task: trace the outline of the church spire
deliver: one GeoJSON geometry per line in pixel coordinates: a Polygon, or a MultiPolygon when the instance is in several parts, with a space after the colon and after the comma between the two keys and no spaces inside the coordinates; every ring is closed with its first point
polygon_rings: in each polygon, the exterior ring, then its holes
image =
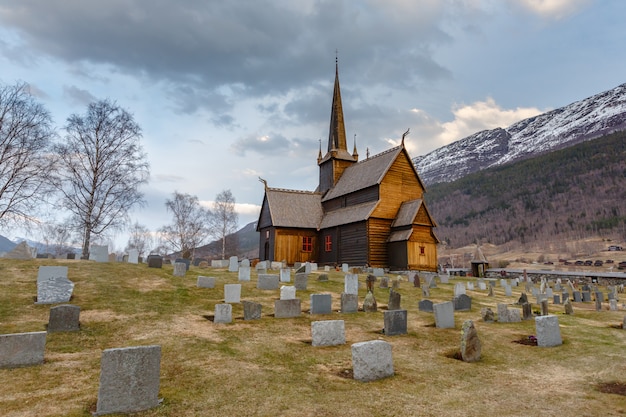
{"type": "Polygon", "coordinates": [[[354,136],[354,144],[353,151],[352,155],[355,161],[358,161],[358,155],[356,143],[356,139],[357,135],[355,133],[354,136]]]}
{"type": "Polygon", "coordinates": [[[338,74],[338,59],[336,56],[336,69],[331,115],[328,146],[328,152],[335,150],[339,151],[343,150],[347,152],[347,145],[341,98],[338,74]]]}

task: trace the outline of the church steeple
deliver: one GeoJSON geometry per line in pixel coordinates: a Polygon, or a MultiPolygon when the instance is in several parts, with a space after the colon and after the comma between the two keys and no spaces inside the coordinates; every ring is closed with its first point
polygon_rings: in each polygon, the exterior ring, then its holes
{"type": "Polygon", "coordinates": [[[335,150],[343,150],[347,152],[347,145],[344,121],[338,72],[338,60],[336,57],[336,70],[332,105],[331,112],[328,146],[328,152],[335,150]]]}

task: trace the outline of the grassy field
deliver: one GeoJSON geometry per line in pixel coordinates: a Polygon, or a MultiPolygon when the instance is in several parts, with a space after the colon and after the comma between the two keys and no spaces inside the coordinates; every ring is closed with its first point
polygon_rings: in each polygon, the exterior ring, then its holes
{"type": "MultiPolygon", "coordinates": [[[[35,305],[37,268],[41,265],[67,265],[75,287],[71,304],[81,306],[81,331],[47,335],[44,365],[0,370],[0,416],[90,416],[95,409],[99,382],[101,351],[110,348],[158,344],[162,347],[160,393],[162,406],[133,415],[140,416],[460,416],[581,416],[626,416],[626,396],[600,390],[603,383],[618,388],[626,383],[626,330],[620,329],[625,312],[595,311],[593,303],[574,303],[575,315],[563,315],[563,306],[550,305],[551,314],[558,314],[564,345],[546,349],[517,343],[535,333],[534,320],[517,323],[485,323],[480,320],[480,307],[490,307],[496,312],[496,303],[515,303],[523,287],[513,288],[513,297],[505,297],[503,288],[497,287],[493,298],[482,291],[467,291],[472,298],[472,310],[455,313],[456,329],[435,329],[433,314],[417,311],[422,292],[405,281],[400,286],[402,308],[408,310],[408,335],[386,336],[381,332],[389,290],[375,287],[378,313],[338,314],[344,274],[332,271],[328,282],[316,282],[316,273],[310,274],[308,291],[298,291],[304,313],[297,319],[274,319],[273,304],[280,292],[257,290],[254,271],[251,282],[242,283],[242,299],[263,304],[262,320],[244,321],[242,304],[233,305],[233,324],[215,324],[211,321],[215,304],[223,302],[223,284],[237,282],[237,274],[221,270],[191,268],[186,277],[173,277],[171,264],[159,270],[142,265],[46,260],[25,261],[0,259],[0,334],[45,331],[51,305],[35,305]],[[351,379],[351,343],[382,339],[392,344],[395,376],[365,384],[351,379]],[[312,321],[345,319],[346,345],[331,347],[312,347],[310,325],[312,321]],[[473,319],[483,346],[481,361],[469,364],[453,358],[460,347],[460,329],[464,320],[473,319]],[[332,293],[334,314],[313,316],[307,313],[311,293],[332,293]],[[216,289],[196,288],[197,275],[216,276],[216,289]]],[[[455,279],[430,290],[432,302],[452,300],[455,279]]],[[[365,275],[361,275],[360,303],[365,295],[365,275]]]]}

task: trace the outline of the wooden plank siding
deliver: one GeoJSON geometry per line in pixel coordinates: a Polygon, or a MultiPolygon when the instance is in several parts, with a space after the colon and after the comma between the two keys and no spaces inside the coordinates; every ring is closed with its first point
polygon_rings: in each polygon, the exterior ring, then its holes
{"type": "Polygon", "coordinates": [[[437,256],[437,241],[432,233],[432,229],[427,226],[413,225],[413,232],[407,243],[407,251],[408,265],[409,269],[413,269],[426,270],[436,272],[438,263],[437,256]],[[422,246],[424,248],[424,252],[422,255],[421,250],[422,246]]]}
{"type": "Polygon", "coordinates": [[[391,219],[370,218],[367,222],[367,233],[369,237],[368,248],[368,263],[373,267],[388,267],[388,254],[387,241],[389,237],[391,224],[393,220],[391,219]]]}
{"type": "Polygon", "coordinates": [[[276,228],[274,240],[274,261],[285,261],[288,265],[292,265],[296,262],[316,261],[317,257],[317,250],[318,246],[317,237],[317,231],[313,230],[284,228],[276,228]],[[307,236],[312,238],[312,252],[303,252],[303,236],[307,236]]]}
{"type": "Polygon", "coordinates": [[[379,192],[381,202],[372,215],[372,217],[391,219],[395,218],[402,203],[405,201],[422,198],[423,194],[423,190],[409,160],[404,151],[396,159],[381,182],[379,192]]]}

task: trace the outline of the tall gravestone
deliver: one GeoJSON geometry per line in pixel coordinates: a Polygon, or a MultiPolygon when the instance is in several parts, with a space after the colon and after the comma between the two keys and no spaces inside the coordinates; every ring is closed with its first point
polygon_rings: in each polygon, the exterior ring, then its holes
{"type": "Polygon", "coordinates": [[[354,274],[346,274],[344,278],[344,292],[348,294],[358,294],[358,286],[359,288],[358,279],[358,275],[354,274]]]}
{"type": "Polygon", "coordinates": [[[93,245],[90,247],[89,260],[94,260],[94,261],[103,263],[109,261],[108,245],[93,245]]]}
{"type": "Polygon", "coordinates": [[[301,291],[305,291],[307,290],[308,282],[308,274],[306,273],[296,273],[295,276],[294,281],[294,285],[296,289],[301,291]]]}
{"type": "Polygon", "coordinates": [[[123,348],[106,349],[102,352],[100,380],[96,410],[95,415],[100,415],[116,413],[130,413],[142,411],[155,407],[159,404],[158,396],[160,380],[161,347],[154,345],[123,348]]]}
{"type": "Polygon", "coordinates": [[[388,308],[388,310],[400,310],[401,306],[401,294],[397,292],[392,289],[389,293],[388,308]]]}
{"type": "Polygon", "coordinates": [[[398,335],[407,333],[407,310],[393,310],[389,311],[384,311],[384,326],[385,334],[389,336],[398,335]]]}
{"type": "Polygon", "coordinates": [[[129,249],[128,254],[128,263],[137,264],[138,264],[139,260],[139,253],[137,249],[129,249]]]}
{"type": "Polygon", "coordinates": [[[229,259],[229,264],[228,271],[231,272],[238,272],[239,267],[238,258],[237,256],[231,256],[229,259]]]}
{"type": "Polygon", "coordinates": [[[238,268],[238,281],[250,281],[250,266],[243,266],[243,265],[238,268]]]}
{"type": "Polygon", "coordinates": [[[280,271],[280,281],[283,282],[290,282],[291,280],[291,269],[289,268],[281,268],[280,271]]]}
{"type": "Polygon", "coordinates": [[[466,362],[474,362],[480,360],[481,354],[481,343],[472,320],[466,320],[463,324],[461,334],[461,345],[460,352],[462,360],[466,362]]]}
{"type": "Polygon", "coordinates": [[[435,320],[435,324],[437,328],[454,328],[454,307],[453,302],[449,301],[447,302],[437,303],[433,304],[433,309],[435,320]]]}

